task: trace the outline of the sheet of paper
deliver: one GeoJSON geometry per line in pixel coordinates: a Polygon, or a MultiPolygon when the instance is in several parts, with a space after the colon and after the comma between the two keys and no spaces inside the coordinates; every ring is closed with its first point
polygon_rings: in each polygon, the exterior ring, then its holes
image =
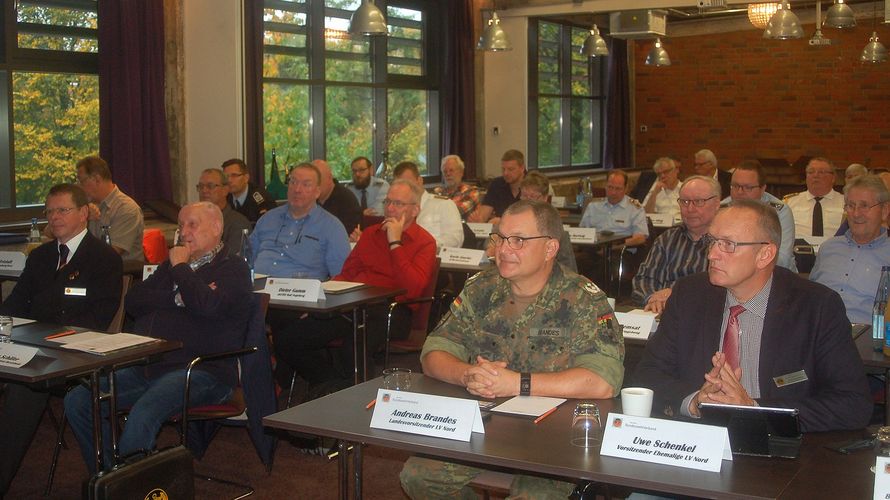
{"type": "Polygon", "coordinates": [[[517,396],[491,409],[491,411],[505,413],[537,417],[558,406],[567,400],[566,399],[558,398],[535,396],[517,396]]]}
{"type": "Polygon", "coordinates": [[[339,281],[332,280],[322,283],[322,288],[327,292],[335,293],[347,291],[352,289],[359,288],[366,284],[358,282],[343,281],[339,281]]]}
{"type": "Polygon", "coordinates": [[[96,354],[104,354],[126,348],[158,341],[158,339],[144,336],[126,333],[120,333],[116,334],[107,334],[101,335],[101,338],[95,338],[78,342],[71,342],[63,344],[66,348],[96,354]]]}
{"type": "Polygon", "coordinates": [[[35,320],[31,319],[15,317],[13,317],[13,327],[29,324],[35,322],[35,320]]]}
{"type": "Polygon", "coordinates": [[[51,342],[55,342],[64,345],[71,343],[86,341],[92,341],[97,339],[101,339],[109,335],[106,333],[91,331],[83,332],[50,339],[46,339],[51,342]]]}

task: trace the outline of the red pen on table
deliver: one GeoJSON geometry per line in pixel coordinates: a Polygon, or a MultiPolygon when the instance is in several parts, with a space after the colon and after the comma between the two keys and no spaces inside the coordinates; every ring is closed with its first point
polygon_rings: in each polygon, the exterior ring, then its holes
{"type": "Polygon", "coordinates": [[[555,412],[558,407],[554,407],[544,413],[538,417],[534,420],[534,424],[537,424],[554,412],[555,412]]]}
{"type": "Polygon", "coordinates": [[[74,330],[64,330],[66,331],[59,332],[45,337],[45,340],[50,340],[70,335],[72,335],[78,333],[74,330]]]}
{"type": "Polygon", "coordinates": [[[376,403],[376,399],[377,398],[373,399],[366,405],[366,410],[371,409],[376,403]]]}

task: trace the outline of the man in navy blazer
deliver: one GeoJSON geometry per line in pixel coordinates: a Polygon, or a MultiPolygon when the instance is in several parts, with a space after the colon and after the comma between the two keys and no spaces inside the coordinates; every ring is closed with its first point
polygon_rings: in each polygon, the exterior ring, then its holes
{"type": "Polygon", "coordinates": [[[873,411],[864,369],[852,339],[844,305],[838,293],[775,265],[782,232],[775,210],[755,200],[743,200],[721,210],[712,224],[708,271],[678,280],[667,303],[658,330],[648,341],[644,355],[632,378],[634,384],[654,389],[653,411],[698,418],[698,402],[798,408],[802,432],[864,428],[873,411]]]}
{"type": "MultiPolygon", "coordinates": [[[[31,251],[19,280],[8,298],[0,306],[0,314],[33,319],[54,324],[79,326],[96,330],[105,330],[111,322],[119,306],[122,282],[122,263],[120,255],[109,246],[92,236],[87,229],[89,211],[87,194],[78,186],[69,184],[59,184],[50,189],[44,208],[50,231],[55,239],[31,251]]],[[[0,498],[5,494],[36,431],[49,396],[48,392],[34,391],[23,385],[9,383],[5,389],[5,403],[0,410],[0,449],[0,498]]]]}

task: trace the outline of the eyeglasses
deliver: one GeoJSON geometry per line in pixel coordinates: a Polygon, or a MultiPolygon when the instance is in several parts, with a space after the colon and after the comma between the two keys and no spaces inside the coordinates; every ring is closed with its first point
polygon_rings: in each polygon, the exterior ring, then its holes
{"type": "Polygon", "coordinates": [[[671,172],[676,168],[672,167],[670,168],[655,172],[657,176],[665,175],[671,172]]]}
{"type": "Polygon", "coordinates": [[[505,236],[498,233],[490,233],[489,238],[492,243],[497,247],[501,246],[505,242],[507,243],[508,247],[514,250],[518,250],[522,249],[526,241],[540,239],[552,239],[552,237],[544,235],[531,237],[511,236],[505,236]]]}
{"type": "Polygon", "coordinates": [[[730,188],[732,190],[744,192],[749,193],[760,187],[759,185],[746,185],[731,183],[730,188]]]}
{"type": "Polygon", "coordinates": [[[72,211],[78,207],[64,207],[62,208],[54,208],[52,209],[48,208],[43,211],[44,215],[48,218],[52,217],[55,214],[61,215],[63,216],[68,214],[72,211]]]}
{"type": "Polygon", "coordinates": [[[834,175],[834,171],[830,170],[808,170],[810,169],[806,170],[806,175],[834,175]]]}
{"type": "Polygon", "coordinates": [[[699,167],[699,166],[703,166],[712,163],[709,161],[694,161],[694,166],[699,167]]]}
{"type": "Polygon", "coordinates": [[[205,189],[212,190],[213,190],[219,187],[224,186],[224,184],[209,183],[203,184],[205,183],[199,183],[195,186],[198,191],[200,191],[205,189]]]}
{"type": "Polygon", "coordinates": [[[241,173],[229,173],[225,175],[227,176],[226,177],[230,179],[232,178],[239,177],[246,175],[247,174],[241,173]]]}
{"type": "Polygon", "coordinates": [[[712,196],[707,198],[701,199],[693,199],[695,200],[687,199],[678,199],[678,202],[681,207],[687,208],[691,205],[700,208],[704,206],[706,202],[717,197],[718,196],[712,196]]]}
{"type": "Polygon", "coordinates": [[[308,180],[301,180],[294,178],[288,178],[288,184],[292,186],[300,186],[304,188],[310,189],[316,187],[317,185],[315,181],[310,179],[308,180]]]}
{"type": "Polygon", "coordinates": [[[739,246],[767,245],[771,243],[767,242],[738,242],[726,239],[719,239],[709,235],[710,239],[708,246],[709,249],[716,245],[721,252],[733,254],[739,246]]]}
{"type": "Polygon", "coordinates": [[[415,205],[418,203],[412,202],[405,202],[398,200],[393,200],[386,197],[383,201],[383,206],[389,206],[391,205],[398,209],[410,205],[415,205]]]}
{"type": "Polygon", "coordinates": [[[879,202],[872,205],[864,204],[866,203],[857,204],[849,202],[844,204],[844,208],[846,212],[853,213],[859,211],[863,212],[871,209],[875,207],[883,204],[883,202],[879,202]]]}

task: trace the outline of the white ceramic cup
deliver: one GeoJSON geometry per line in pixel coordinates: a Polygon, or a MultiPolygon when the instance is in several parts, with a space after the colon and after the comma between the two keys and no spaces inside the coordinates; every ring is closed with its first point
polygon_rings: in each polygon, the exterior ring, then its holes
{"type": "Polygon", "coordinates": [[[622,413],[630,416],[649,417],[651,413],[654,391],[648,388],[636,387],[628,387],[621,390],[622,413]]]}

